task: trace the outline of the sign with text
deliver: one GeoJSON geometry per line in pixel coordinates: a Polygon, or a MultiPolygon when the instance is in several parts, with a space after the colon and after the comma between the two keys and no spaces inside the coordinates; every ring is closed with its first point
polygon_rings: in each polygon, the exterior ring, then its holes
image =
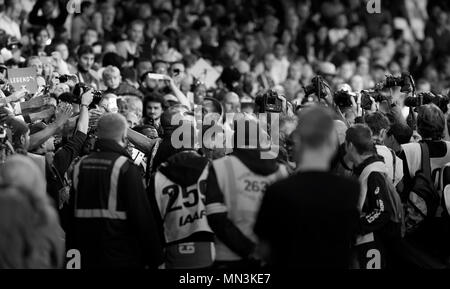
{"type": "Polygon", "coordinates": [[[38,87],[36,79],[36,69],[33,67],[30,67],[26,68],[22,68],[8,69],[8,79],[10,83],[15,89],[16,91],[20,90],[24,87],[31,93],[35,93],[38,89],[38,87]]]}
{"type": "Polygon", "coordinates": [[[215,83],[220,76],[220,73],[212,66],[202,58],[200,58],[189,71],[194,77],[198,79],[202,82],[204,82],[207,87],[215,87],[215,83]]]}

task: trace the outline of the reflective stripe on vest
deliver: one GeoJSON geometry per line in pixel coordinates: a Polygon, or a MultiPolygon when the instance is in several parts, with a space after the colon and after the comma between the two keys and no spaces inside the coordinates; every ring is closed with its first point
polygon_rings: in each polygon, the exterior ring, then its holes
{"type": "MultiPolygon", "coordinates": [[[[118,181],[121,169],[127,160],[127,157],[121,156],[115,161],[110,178],[110,186],[108,200],[108,209],[77,209],[76,207],[77,203],[75,198],[75,217],[80,218],[101,218],[122,220],[126,220],[127,216],[126,212],[117,211],[117,191],[118,181]]],[[[74,168],[74,186],[76,191],[76,195],[78,194],[77,190],[78,186],[79,176],[79,170],[84,157],[74,168]]]]}

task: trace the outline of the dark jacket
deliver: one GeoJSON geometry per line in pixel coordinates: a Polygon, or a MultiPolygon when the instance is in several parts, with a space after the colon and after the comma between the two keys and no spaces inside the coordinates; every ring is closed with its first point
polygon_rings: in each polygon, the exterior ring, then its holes
{"type": "MultiPolygon", "coordinates": [[[[390,214],[391,210],[386,182],[385,177],[382,173],[374,171],[370,173],[367,182],[367,191],[365,200],[363,206],[362,211],[364,215],[360,217],[360,225],[359,234],[365,234],[385,229],[385,226],[389,224],[390,220],[390,214]]],[[[358,166],[354,168],[354,174],[359,177],[365,168],[369,165],[375,162],[384,162],[383,157],[378,155],[374,155],[365,160],[358,166]]]]}
{"type": "Polygon", "coordinates": [[[148,266],[155,268],[162,263],[162,250],[152,210],[144,188],[142,177],[138,167],[134,165],[125,149],[115,142],[104,140],[98,140],[94,152],[80,161],[78,179],[74,173],[74,180],[79,182],[71,196],[70,206],[73,213],[66,235],[68,249],[74,248],[80,250],[81,256],[82,268],[102,267],[129,268],[141,268],[148,266]],[[114,187],[110,187],[116,182],[111,177],[116,160],[125,155],[127,159],[120,169],[116,183],[116,198],[113,198],[114,187]],[[99,217],[92,213],[83,216],[79,211],[98,211],[99,217]],[[112,213],[112,217],[105,216],[105,212],[112,213]],[[113,199],[116,205],[110,205],[113,199]]]}
{"type": "Polygon", "coordinates": [[[63,188],[65,184],[64,179],[65,174],[69,168],[73,160],[79,156],[81,152],[82,147],[87,137],[87,135],[79,131],[77,131],[71,139],[63,146],[58,150],[56,152],[51,160],[48,157],[46,160],[46,169],[47,191],[49,195],[53,200],[56,207],[58,208],[59,200],[59,190],[63,188]]]}

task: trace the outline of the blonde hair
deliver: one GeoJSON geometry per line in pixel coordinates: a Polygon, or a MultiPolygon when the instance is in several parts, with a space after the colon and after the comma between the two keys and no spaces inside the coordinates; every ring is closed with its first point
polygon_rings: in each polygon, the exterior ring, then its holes
{"type": "Polygon", "coordinates": [[[108,78],[113,75],[120,75],[120,69],[114,66],[110,65],[106,67],[103,72],[102,75],[103,80],[105,81],[106,78],[108,78]]]}

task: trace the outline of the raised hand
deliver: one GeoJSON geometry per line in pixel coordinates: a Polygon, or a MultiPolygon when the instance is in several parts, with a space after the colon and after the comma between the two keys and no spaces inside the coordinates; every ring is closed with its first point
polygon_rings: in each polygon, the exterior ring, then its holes
{"type": "Polygon", "coordinates": [[[63,103],[61,103],[57,108],[55,114],[56,117],[55,122],[58,126],[63,126],[72,115],[73,111],[73,108],[71,104],[63,103]]]}

